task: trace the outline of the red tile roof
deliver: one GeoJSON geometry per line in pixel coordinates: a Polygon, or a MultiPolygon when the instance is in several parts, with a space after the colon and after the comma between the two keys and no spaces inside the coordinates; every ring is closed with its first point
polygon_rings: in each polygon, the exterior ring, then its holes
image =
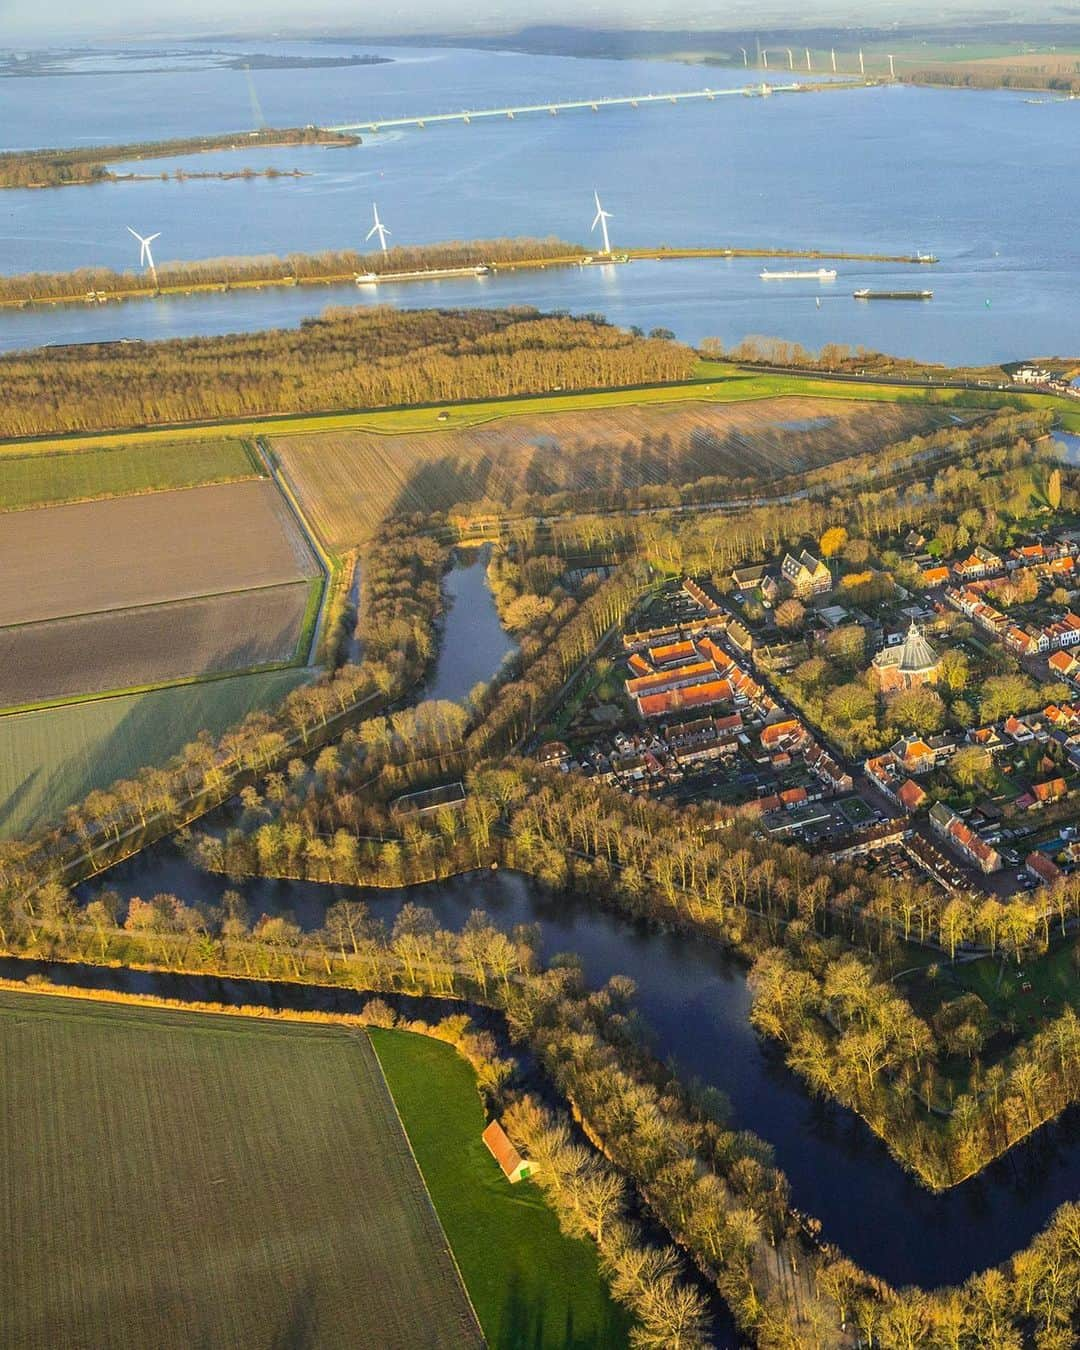
{"type": "Polygon", "coordinates": [[[510,1178],[524,1160],[509,1140],[499,1122],[493,1120],[482,1133],[482,1138],[489,1151],[499,1164],[505,1176],[510,1178]]]}

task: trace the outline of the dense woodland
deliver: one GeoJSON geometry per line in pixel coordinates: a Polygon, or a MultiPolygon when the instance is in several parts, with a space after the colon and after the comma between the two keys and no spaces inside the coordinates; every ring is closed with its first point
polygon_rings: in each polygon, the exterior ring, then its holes
{"type": "Polygon", "coordinates": [[[181,138],[167,141],[11,151],[0,154],[0,188],[39,188],[106,181],[114,176],[107,166],[112,163],[172,157],[209,151],[315,144],[350,145],[358,143],[357,137],[328,132],[314,127],[283,129],[267,129],[214,136],[181,138]]]}
{"type": "Polygon", "coordinates": [[[84,268],[61,273],[35,273],[0,277],[0,302],[16,303],[58,299],[83,300],[90,292],[109,294],[143,293],[196,286],[228,286],[266,282],[299,284],[336,279],[352,280],[354,275],[487,265],[510,265],[523,259],[540,259],[581,255],[582,247],[552,238],[502,238],[490,240],[452,241],[421,246],[396,246],[386,250],[364,253],[348,250],[278,256],[227,257],[162,263],[157,265],[157,288],[148,273],[120,272],[105,268],[84,268]]]}
{"type": "Polygon", "coordinates": [[[598,319],[543,315],[532,309],[437,311],[380,309],[333,311],[293,329],[146,344],[98,344],[5,355],[0,361],[5,396],[0,413],[0,436],[27,436],[113,429],[154,424],[384,407],[540,393],[556,389],[590,389],[685,380],[692,374],[696,358],[691,349],[663,339],[639,339],[598,319]]]}

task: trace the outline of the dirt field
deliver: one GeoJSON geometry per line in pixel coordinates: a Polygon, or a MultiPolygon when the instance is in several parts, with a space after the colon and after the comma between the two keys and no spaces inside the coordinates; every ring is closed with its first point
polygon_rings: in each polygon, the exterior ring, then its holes
{"type": "Polygon", "coordinates": [[[92,1346],[102,1350],[189,1350],[193,1347],[384,1347],[388,1350],[477,1350],[484,1343],[368,1039],[334,1028],[115,1006],[22,993],[0,994],[0,1043],[6,1086],[0,1142],[5,1160],[5,1249],[0,1275],[5,1345],[31,1350],[92,1346]]]}
{"type": "Polygon", "coordinates": [[[508,507],[521,494],[548,494],[565,490],[598,492],[647,484],[686,483],[712,475],[765,479],[805,470],[940,425],[940,414],[926,408],[791,397],[736,404],[689,403],[633,406],[498,419],[472,428],[441,432],[384,436],[355,432],[274,438],[274,448],[311,521],[332,546],[346,545],[368,536],[381,520],[396,513],[443,511],[463,502],[486,500],[508,507]]]}
{"type": "Polygon", "coordinates": [[[0,627],[289,582],[317,574],[317,565],[283,498],[270,480],[247,481],[0,514],[0,627]]]}
{"type": "Polygon", "coordinates": [[[211,672],[246,669],[294,659],[308,599],[308,582],[301,581],[285,585],[159,605],[0,629],[0,709],[87,693],[144,686],[211,672]]]}

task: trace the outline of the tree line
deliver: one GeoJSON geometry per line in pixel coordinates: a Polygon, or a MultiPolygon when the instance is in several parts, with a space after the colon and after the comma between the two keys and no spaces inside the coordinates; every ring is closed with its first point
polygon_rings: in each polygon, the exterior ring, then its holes
{"type": "Polygon", "coordinates": [[[202,137],[189,137],[163,141],[0,152],[0,188],[39,188],[104,181],[115,176],[108,168],[110,163],[173,157],[210,151],[316,144],[353,145],[358,143],[359,137],[326,131],[313,127],[270,129],[202,137]]]}
{"type": "Polygon", "coordinates": [[[0,358],[5,397],[0,413],[0,436],[25,436],[125,428],[152,424],[333,411],[501,397],[561,389],[579,390],[686,380],[697,360],[690,349],[665,340],[641,339],[594,319],[542,315],[533,309],[409,311],[380,307],[331,311],[296,328],[142,344],[95,344],[8,354],[0,358]]]}
{"type": "MultiPolygon", "coordinates": [[[[212,258],[190,261],[169,261],[157,264],[157,286],[147,274],[96,267],[57,273],[32,273],[0,277],[0,302],[16,303],[70,299],[82,300],[91,292],[112,295],[205,286],[249,285],[258,283],[301,284],[338,279],[350,281],[358,274],[378,274],[464,267],[510,265],[518,261],[564,258],[581,254],[581,247],[555,238],[505,237],[487,240],[449,241],[417,246],[393,246],[385,251],[327,250],[309,254],[268,255],[212,258]]],[[[103,166],[84,165],[89,181],[106,175],[103,166]]]]}

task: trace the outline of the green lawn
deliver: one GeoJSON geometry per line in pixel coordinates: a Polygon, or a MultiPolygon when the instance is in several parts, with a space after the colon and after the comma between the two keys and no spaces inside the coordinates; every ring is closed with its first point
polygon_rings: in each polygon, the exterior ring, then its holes
{"type": "Polygon", "coordinates": [[[304,670],[288,669],[208,681],[0,717],[0,839],[24,832],[40,821],[54,819],[94,788],[105,788],[145,765],[162,763],[205,729],[215,737],[253,710],[275,708],[290,690],[309,678],[304,670]]]}
{"type": "Polygon", "coordinates": [[[471,1070],[450,1046],[398,1031],[372,1030],[371,1037],[426,1182],[492,1350],[562,1350],[626,1346],[629,1322],[625,1314],[611,1301],[598,1270],[595,1250],[589,1241],[562,1236],[554,1215],[531,1182],[510,1186],[480,1139],[486,1121],[471,1070]]]}
{"type": "Polygon", "coordinates": [[[103,1004],[36,994],[1,992],[0,1041],[5,1088],[0,1138],[4,1167],[4,1258],[0,1265],[2,1343],[25,1350],[91,1346],[113,1350],[189,1350],[193,1347],[391,1347],[395,1350],[479,1350],[482,1340],[368,1039],[343,1029],[103,1004]]]}
{"type": "Polygon", "coordinates": [[[1059,1014],[1067,1004],[1080,1009],[1080,983],[1078,979],[1078,943],[1073,939],[1039,957],[1023,958],[1018,967],[1012,956],[987,958],[952,968],[948,973],[950,983],[960,990],[976,992],[998,1019],[1016,1021],[1018,1034],[1028,1035],[1035,1025],[1059,1014]],[[1023,988],[1024,983],[1032,986],[1027,992],[1023,988]]]}
{"type": "Polygon", "coordinates": [[[61,442],[30,451],[12,445],[0,453],[0,511],[231,481],[261,475],[263,469],[251,448],[239,439],[179,440],[166,438],[150,441],[136,441],[78,449],[61,442]]]}

